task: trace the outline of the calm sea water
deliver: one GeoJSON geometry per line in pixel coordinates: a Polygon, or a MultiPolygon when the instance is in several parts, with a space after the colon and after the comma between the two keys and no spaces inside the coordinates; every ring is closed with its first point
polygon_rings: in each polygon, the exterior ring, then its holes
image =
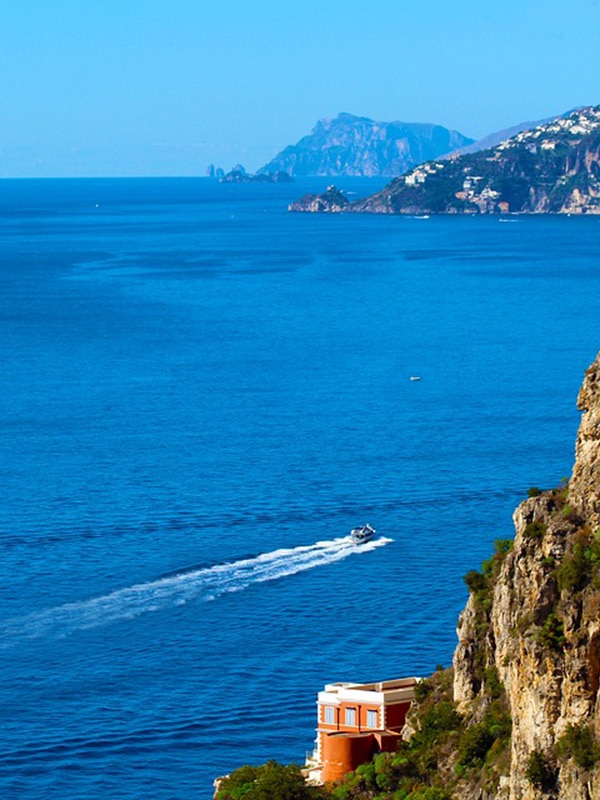
{"type": "MultiPolygon", "coordinates": [[[[600,218],[402,218],[287,214],[287,202],[323,182],[278,186],[226,186],[203,179],[157,180],[6,181],[0,182],[1,431],[0,796],[38,800],[211,798],[213,778],[247,762],[302,761],[314,738],[315,695],[326,681],[381,679],[427,673],[451,661],[457,617],[467,597],[462,575],[490,554],[494,539],[512,536],[511,512],[530,486],[554,486],[571,471],[578,415],[575,400],[584,371],[600,346],[600,218]],[[348,529],[367,520],[379,530],[376,541],[359,549],[348,546],[348,529]]],[[[380,187],[372,182],[343,181],[343,187],[363,195],[380,187]]]]}

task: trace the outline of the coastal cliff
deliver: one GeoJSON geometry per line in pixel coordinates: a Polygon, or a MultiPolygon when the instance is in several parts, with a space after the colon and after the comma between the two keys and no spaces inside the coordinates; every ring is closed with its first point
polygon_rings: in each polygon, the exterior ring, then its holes
{"type": "MultiPolygon", "coordinates": [[[[492,797],[513,800],[555,797],[564,800],[591,800],[600,797],[600,716],[599,712],[600,660],[600,448],[600,353],[586,374],[577,405],[583,412],[576,445],[576,460],[571,480],[561,488],[547,492],[529,491],[532,496],[519,506],[514,515],[516,535],[513,546],[497,566],[489,566],[479,576],[471,574],[471,595],[458,627],[459,643],[454,656],[454,698],[459,713],[470,719],[485,705],[485,676],[493,669],[504,687],[512,725],[509,765],[492,797]]],[[[461,795],[466,798],[483,796],[476,793],[461,795]]]]}
{"type": "MultiPolygon", "coordinates": [[[[600,214],[600,106],[583,108],[529,130],[521,132],[493,148],[445,159],[431,160],[406,172],[371,197],[350,203],[344,208],[345,212],[400,214],[466,214],[521,213],[600,214]]],[[[307,210],[302,197],[292,210],[307,210]]]]}
{"type": "MultiPolygon", "coordinates": [[[[478,569],[464,576],[471,595],[458,623],[458,643],[451,668],[439,671],[415,686],[415,698],[396,752],[380,754],[333,786],[299,788],[300,771],[288,767],[284,782],[271,761],[268,771],[279,774],[280,798],[293,796],[305,800],[543,800],[596,800],[600,793],[600,352],[586,374],[577,404],[583,413],[577,438],[575,463],[571,479],[548,492],[533,488],[514,513],[515,539],[496,541],[494,554],[478,569]]],[[[246,800],[261,800],[264,795],[253,793],[254,778],[245,767],[220,783],[217,800],[236,800],[235,788],[243,783],[246,800]]]]}

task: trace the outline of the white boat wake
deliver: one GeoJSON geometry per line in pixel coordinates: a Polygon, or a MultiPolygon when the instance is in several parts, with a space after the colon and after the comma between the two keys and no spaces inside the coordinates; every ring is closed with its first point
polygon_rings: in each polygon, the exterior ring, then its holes
{"type": "Polygon", "coordinates": [[[67,636],[75,631],[89,629],[136,617],[142,614],[184,604],[190,601],[211,601],[227,593],[240,591],[254,584],[275,580],[304,571],[334,563],[350,556],[370,552],[393,541],[383,536],[356,547],[348,536],[311,545],[278,550],[253,557],[188,571],[114,591],[104,596],[66,604],[24,616],[13,618],[0,623],[0,649],[27,639],[67,636]]]}

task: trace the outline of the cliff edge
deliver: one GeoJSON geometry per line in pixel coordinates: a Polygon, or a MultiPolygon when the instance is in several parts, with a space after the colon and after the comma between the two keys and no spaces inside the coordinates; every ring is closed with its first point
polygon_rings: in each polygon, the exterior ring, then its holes
{"type": "MultiPolygon", "coordinates": [[[[559,489],[543,492],[534,489],[514,513],[516,535],[513,546],[481,572],[467,575],[471,595],[458,625],[459,643],[454,656],[454,697],[459,713],[468,718],[481,713],[487,675],[493,670],[503,684],[512,724],[509,767],[492,796],[498,800],[532,800],[551,797],[563,800],[593,800],[600,797],[600,726],[599,703],[600,669],[600,400],[600,353],[586,374],[578,401],[583,413],[576,446],[576,460],[571,480],[559,489]]],[[[464,794],[464,798],[484,795],[464,794]]]]}

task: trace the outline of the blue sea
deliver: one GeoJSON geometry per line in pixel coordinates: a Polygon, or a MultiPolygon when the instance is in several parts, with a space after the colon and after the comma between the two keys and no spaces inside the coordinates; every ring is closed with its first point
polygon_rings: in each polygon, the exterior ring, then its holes
{"type": "MultiPolygon", "coordinates": [[[[284,185],[224,185],[205,179],[93,179],[0,181],[1,378],[0,625],[0,797],[10,799],[210,800],[214,778],[246,763],[303,761],[314,740],[316,695],[326,682],[374,680],[429,673],[451,663],[457,618],[468,596],[462,577],[492,553],[494,539],[513,537],[512,512],[531,486],[553,487],[571,472],[578,420],[576,397],[584,372],[600,347],[600,219],[568,217],[424,218],[287,213],[287,204],[308,190],[323,189],[323,179],[284,185]],[[378,529],[374,541],[358,548],[349,544],[349,529],[368,521],[378,529]]],[[[362,197],[380,188],[383,182],[340,178],[339,187],[362,197]]]]}

